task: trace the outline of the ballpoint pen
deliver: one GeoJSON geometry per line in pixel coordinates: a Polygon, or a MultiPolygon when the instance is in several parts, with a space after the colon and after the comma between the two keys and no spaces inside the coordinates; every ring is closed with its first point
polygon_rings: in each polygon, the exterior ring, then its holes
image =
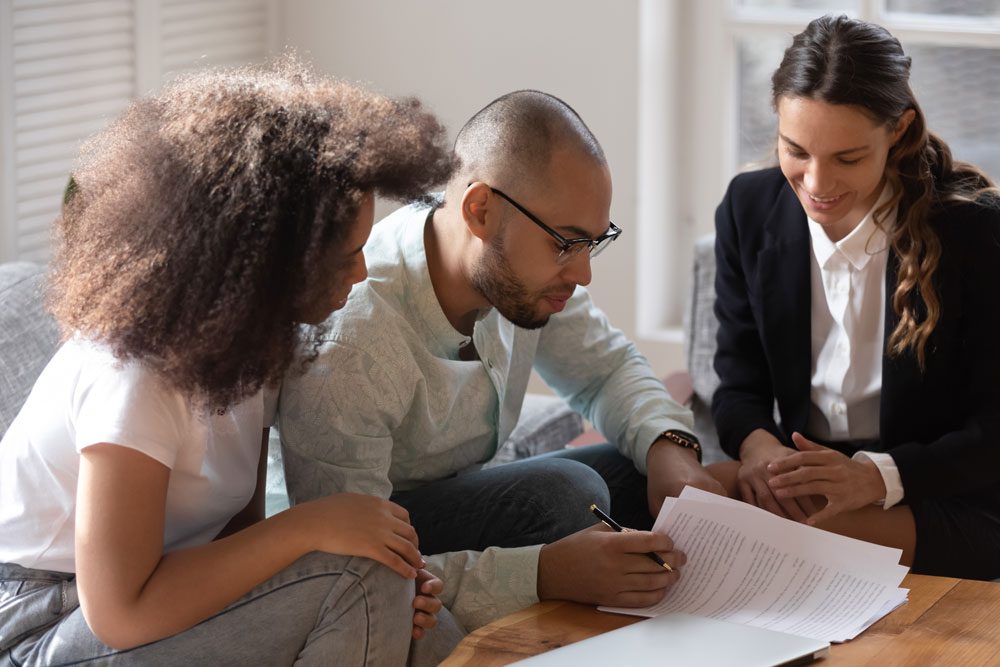
{"type": "MultiPolygon", "coordinates": [[[[607,514],[598,508],[596,504],[591,504],[590,510],[606,525],[617,532],[626,532],[626,529],[619,524],[607,514]]],[[[646,555],[652,560],[670,572],[673,572],[673,568],[668,564],[655,552],[647,552],[646,555]]]]}

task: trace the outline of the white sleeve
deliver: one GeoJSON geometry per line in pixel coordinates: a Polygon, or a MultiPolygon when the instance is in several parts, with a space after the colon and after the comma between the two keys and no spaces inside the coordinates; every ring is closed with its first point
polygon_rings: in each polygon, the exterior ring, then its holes
{"type": "Polygon", "coordinates": [[[103,365],[95,364],[95,371],[87,378],[82,378],[73,396],[71,412],[75,437],[75,448],[79,452],[90,446],[102,443],[114,444],[136,450],[173,469],[178,452],[191,428],[192,413],[187,401],[180,393],[165,387],[155,374],[137,362],[117,363],[108,355],[109,362],[103,365]]]}
{"type": "Polygon", "coordinates": [[[888,509],[899,503],[905,495],[899,471],[894,459],[890,454],[864,451],[857,451],[852,458],[856,461],[868,460],[875,464],[883,479],[887,491],[884,499],[881,503],[884,509],[888,509]]]}

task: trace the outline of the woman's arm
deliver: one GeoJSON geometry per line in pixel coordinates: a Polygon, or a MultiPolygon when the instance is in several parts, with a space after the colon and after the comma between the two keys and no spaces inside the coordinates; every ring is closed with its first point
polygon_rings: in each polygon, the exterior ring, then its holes
{"type": "Polygon", "coordinates": [[[82,612],[95,635],[111,647],[122,649],[154,641],[189,628],[234,601],[306,553],[315,550],[374,558],[412,580],[422,562],[406,511],[389,501],[369,496],[339,494],[302,504],[215,542],[163,554],[164,517],[170,470],[155,460],[135,450],[111,444],[99,444],[82,450],[76,512],[76,565],[82,612]]]}
{"type": "Polygon", "coordinates": [[[715,281],[716,299],[714,311],[719,324],[714,366],[721,382],[713,397],[712,412],[722,448],[733,458],[740,458],[742,444],[753,431],[760,429],[772,434],[777,441],[781,436],[773,418],[774,392],[767,357],[761,340],[747,287],[748,281],[742,259],[747,249],[740,247],[745,242],[738,230],[738,213],[733,209],[738,177],[732,183],[716,211],[716,274],[715,281]]]}

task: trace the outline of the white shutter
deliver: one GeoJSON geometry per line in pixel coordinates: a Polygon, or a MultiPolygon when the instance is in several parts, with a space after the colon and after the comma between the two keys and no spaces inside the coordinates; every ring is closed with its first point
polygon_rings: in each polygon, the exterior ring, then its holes
{"type": "Polygon", "coordinates": [[[106,0],[95,2],[56,2],[15,0],[3,7],[7,23],[0,48],[6,51],[4,89],[4,222],[7,229],[4,259],[46,260],[49,252],[49,230],[61,204],[61,196],[82,140],[100,129],[126,105],[134,90],[133,12],[130,0],[106,0]]]}
{"type": "Polygon", "coordinates": [[[261,61],[277,46],[278,32],[276,0],[102,0],[98,1],[0,0],[0,261],[19,259],[44,261],[48,258],[50,226],[60,207],[62,193],[82,142],[118,114],[137,91],[148,92],[179,72],[209,65],[229,65],[261,61]]]}

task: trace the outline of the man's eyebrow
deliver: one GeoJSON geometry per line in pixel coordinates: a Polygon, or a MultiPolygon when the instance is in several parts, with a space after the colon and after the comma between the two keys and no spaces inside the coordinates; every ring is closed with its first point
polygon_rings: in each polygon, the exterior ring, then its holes
{"type": "Polygon", "coordinates": [[[560,226],[553,229],[555,229],[568,240],[574,240],[582,238],[593,240],[589,233],[582,228],[575,226],[560,226]]]}
{"type": "MultiPolygon", "coordinates": [[[[835,155],[842,155],[856,152],[868,149],[868,144],[847,149],[836,152],[835,155]]],[[[779,133],[780,138],[795,148],[801,151],[806,152],[801,146],[783,134],[779,133]]]]}

